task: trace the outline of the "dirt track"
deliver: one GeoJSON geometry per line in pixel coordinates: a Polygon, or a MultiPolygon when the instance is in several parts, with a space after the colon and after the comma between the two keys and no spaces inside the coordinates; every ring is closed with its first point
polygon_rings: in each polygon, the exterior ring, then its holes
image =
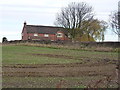
{"type": "Polygon", "coordinates": [[[115,73],[115,69],[116,65],[115,64],[111,64],[103,62],[99,63],[95,62],[97,63],[88,62],[90,63],[86,63],[82,64],[81,63],[67,64],[24,64],[8,65],[4,65],[3,68],[3,76],[17,76],[22,77],[26,76],[31,77],[29,76],[40,77],[50,77],[48,76],[53,77],[70,77],[87,76],[95,76],[99,75],[102,76],[113,75],[115,73]]]}
{"type": "MultiPolygon", "coordinates": [[[[115,68],[116,68],[116,64],[113,64],[113,62],[106,62],[106,60],[101,61],[103,62],[95,61],[97,62],[88,62],[80,63],[62,64],[23,64],[7,65],[3,65],[3,77],[36,77],[69,77],[89,77],[89,80],[84,79],[84,80],[76,82],[74,80],[73,84],[71,81],[66,81],[67,83],[63,85],[66,87],[70,87],[75,85],[79,82],[88,87],[101,87],[105,86],[105,87],[109,85],[113,85],[113,86],[117,84],[116,81],[117,83],[115,68]],[[92,77],[97,77],[97,79],[95,80],[92,79],[92,77]]],[[[51,87],[51,85],[57,87],[57,83],[60,83],[58,82],[53,83],[46,82],[43,83],[38,81],[40,84],[40,86],[37,82],[34,87],[39,87],[43,85],[45,87],[51,87]],[[44,85],[46,83],[48,84],[48,86],[44,85]]],[[[24,86],[23,82],[19,85],[18,83],[20,82],[15,83],[17,82],[10,83],[6,82],[4,84],[3,82],[3,87],[12,87],[10,86],[17,87],[21,87],[22,84],[24,86]]],[[[27,86],[24,87],[30,87],[28,82],[25,82],[25,85],[29,85],[27,86]]],[[[35,83],[33,82],[32,82],[31,85],[35,83]]]]}
{"type": "MultiPolygon", "coordinates": [[[[117,60],[103,59],[102,60],[98,58],[94,60],[90,60],[89,58],[86,58],[82,57],[85,59],[81,59],[81,62],[79,63],[60,64],[11,64],[3,65],[2,69],[3,73],[3,77],[17,77],[21,78],[28,77],[47,77],[66,77],[87,77],[90,79],[88,80],[84,79],[77,82],[78,81],[72,83],[71,81],[65,81],[68,83],[64,86],[67,87],[74,86],[79,82],[88,87],[92,85],[92,87],[98,86],[99,84],[99,87],[105,86],[105,87],[111,85],[116,85],[117,80],[116,75],[116,66],[117,60]],[[98,77],[96,78],[98,79],[94,80],[90,77],[98,77]],[[94,81],[93,82],[93,83],[90,82],[94,81]],[[101,86],[100,85],[101,83],[101,86]]],[[[61,55],[43,54],[32,54],[30,55],[44,56],[48,57],[61,58],[61,57],[67,59],[79,59],[81,58],[77,58],[69,56],[61,55]]],[[[25,86],[21,82],[20,85],[15,82],[4,82],[3,85],[3,87],[8,87],[9,85],[14,87],[18,86],[21,87],[21,85],[25,86]]],[[[50,84],[47,87],[51,87],[52,84],[48,83],[49,82],[45,82],[43,83],[38,81],[40,84],[44,84],[45,83],[50,84]]],[[[54,83],[54,85],[52,86],[56,86],[58,82],[54,83]]],[[[29,88],[29,83],[26,82],[25,85],[28,85],[29,88]]],[[[37,84],[33,87],[37,87],[38,82],[37,84]]],[[[33,81],[31,85],[35,83],[33,81]]],[[[47,85],[43,85],[45,88],[46,86],[47,85]]],[[[41,85],[38,85],[40,87],[41,85]]],[[[29,79],[28,81],[30,82],[29,79]]]]}

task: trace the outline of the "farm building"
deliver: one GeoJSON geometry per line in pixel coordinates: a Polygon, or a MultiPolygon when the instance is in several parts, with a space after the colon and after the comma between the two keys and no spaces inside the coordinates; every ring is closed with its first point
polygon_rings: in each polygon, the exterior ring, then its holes
{"type": "Polygon", "coordinates": [[[55,41],[60,40],[64,41],[65,40],[69,40],[68,36],[67,33],[68,35],[67,30],[63,29],[65,28],[59,27],[48,26],[34,25],[27,25],[27,24],[25,21],[24,24],[22,32],[22,40],[48,40],[55,41]]]}

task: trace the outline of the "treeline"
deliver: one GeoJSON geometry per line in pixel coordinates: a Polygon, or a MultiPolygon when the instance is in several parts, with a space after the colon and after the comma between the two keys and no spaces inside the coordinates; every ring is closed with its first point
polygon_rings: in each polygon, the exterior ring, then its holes
{"type": "Polygon", "coordinates": [[[84,2],[80,2],[80,3],[73,2],[73,3],[68,4],[68,6],[61,9],[61,12],[58,13],[56,18],[55,25],[63,27],[69,32],[69,35],[68,35],[71,39],[73,41],[94,41],[98,40],[100,41],[104,41],[104,34],[108,26],[107,22],[99,20],[96,18],[95,17],[93,9],[93,7],[84,2]]]}

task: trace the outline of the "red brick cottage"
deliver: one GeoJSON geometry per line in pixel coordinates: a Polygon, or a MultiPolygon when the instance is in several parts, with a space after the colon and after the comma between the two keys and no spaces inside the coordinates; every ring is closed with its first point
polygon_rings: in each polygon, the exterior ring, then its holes
{"type": "Polygon", "coordinates": [[[66,30],[64,28],[60,27],[47,26],[43,26],[39,25],[40,26],[36,25],[27,25],[27,24],[25,21],[24,24],[22,32],[22,40],[49,40],[53,41],[62,40],[69,40],[68,35],[66,34],[68,34],[66,30]]]}

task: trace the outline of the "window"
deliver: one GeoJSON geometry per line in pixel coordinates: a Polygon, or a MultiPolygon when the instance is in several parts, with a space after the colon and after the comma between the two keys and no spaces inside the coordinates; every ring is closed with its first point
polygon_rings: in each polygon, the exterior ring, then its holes
{"type": "Polygon", "coordinates": [[[30,36],[27,38],[30,39],[30,36]]]}
{"type": "Polygon", "coordinates": [[[49,35],[48,34],[44,34],[44,37],[49,37],[49,35]]]}
{"type": "Polygon", "coordinates": [[[57,37],[62,37],[62,33],[57,33],[57,37]]]}
{"type": "Polygon", "coordinates": [[[34,36],[38,36],[38,34],[34,34],[34,36]]]}

